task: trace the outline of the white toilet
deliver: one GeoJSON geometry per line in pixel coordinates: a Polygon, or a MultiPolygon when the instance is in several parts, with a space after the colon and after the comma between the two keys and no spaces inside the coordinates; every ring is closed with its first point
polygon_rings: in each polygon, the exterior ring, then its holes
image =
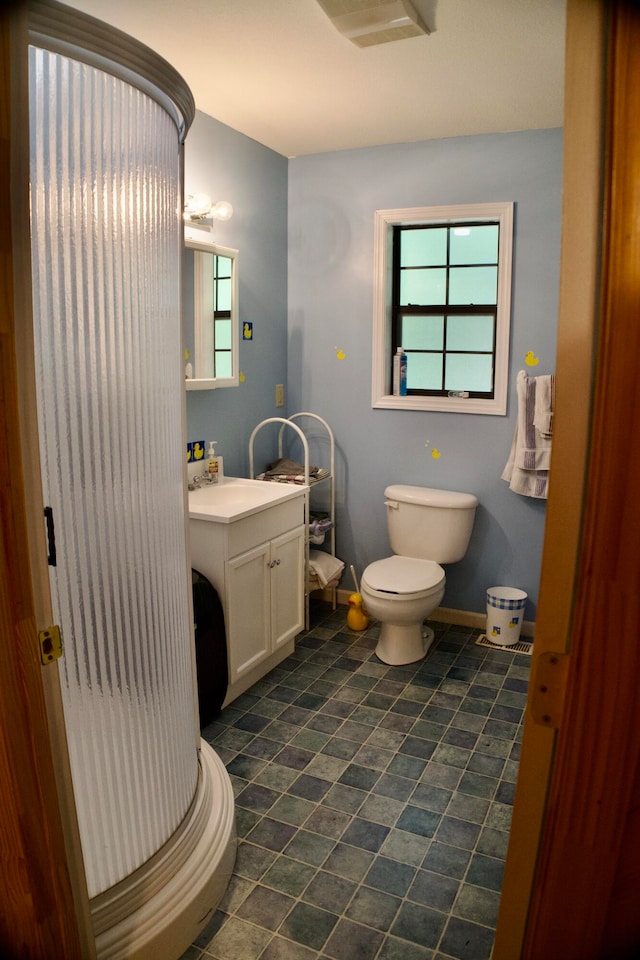
{"type": "Polygon", "coordinates": [[[465,554],[469,543],[478,501],[475,495],[407,485],[390,485],[385,490],[389,538],[394,555],[367,565],[361,579],[361,592],[367,614],[381,622],[381,632],[375,653],[383,663],[395,665],[411,663],[423,659],[433,640],[433,631],[423,626],[423,621],[439,606],[444,594],[446,575],[440,564],[458,562],[465,554]]]}

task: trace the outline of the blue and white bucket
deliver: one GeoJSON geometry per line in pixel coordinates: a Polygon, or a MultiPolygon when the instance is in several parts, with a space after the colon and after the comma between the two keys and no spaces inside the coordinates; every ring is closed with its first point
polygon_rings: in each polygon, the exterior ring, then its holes
{"type": "Polygon", "coordinates": [[[509,646],[518,642],[521,630],[527,598],[527,593],[519,589],[510,587],[497,586],[487,589],[487,614],[486,637],[492,643],[503,646],[509,646]]]}

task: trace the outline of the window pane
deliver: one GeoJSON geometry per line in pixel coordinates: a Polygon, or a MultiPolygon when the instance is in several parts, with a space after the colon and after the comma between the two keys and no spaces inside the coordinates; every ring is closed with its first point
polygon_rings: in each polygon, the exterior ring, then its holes
{"type": "Polygon", "coordinates": [[[497,267],[471,267],[467,268],[451,268],[450,273],[449,304],[495,304],[497,295],[497,267]]]}
{"type": "Polygon", "coordinates": [[[217,297],[216,306],[217,311],[231,311],[231,281],[228,277],[227,279],[218,279],[216,282],[217,297]]]}
{"type": "Polygon", "coordinates": [[[445,389],[449,391],[453,390],[490,392],[492,388],[492,356],[447,353],[446,360],[445,389]]]}
{"type": "Polygon", "coordinates": [[[444,227],[439,229],[427,229],[403,230],[401,234],[401,248],[400,263],[401,267],[414,266],[433,266],[446,264],[447,229],[444,227]]]}
{"type": "Polygon", "coordinates": [[[442,371],[443,355],[439,353],[407,353],[407,389],[442,390],[442,371]]]}
{"type": "Polygon", "coordinates": [[[493,351],[493,331],[494,323],[493,316],[449,316],[447,323],[447,350],[493,351]]]}
{"type": "Polygon", "coordinates": [[[216,269],[216,276],[220,278],[229,278],[231,275],[231,266],[232,262],[231,258],[218,255],[216,258],[215,271],[216,269]]]}
{"type": "Polygon", "coordinates": [[[444,346],[444,316],[403,316],[400,322],[400,338],[399,343],[405,350],[442,350],[444,346]]]}
{"type": "Polygon", "coordinates": [[[451,265],[468,264],[482,264],[489,263],[496,264],[498,260],[498,233],[499,229],[497,225],[475,226],[462,226],[451,228],[450,245],[450,261],[451,265]]]}
{"type": "Polygon", "coordinates": [[[446,302],[446,269],[433,268],[426,270],[420,269],[402,270],[400,277],[400,305],[412,304],[416,305],[441,304],[446,302]]]}
{"type": "Polygon", "coordinates": [[[229,350],[231,349],[231,340],[232,328],[230,319],[215,320],[215,349],[218,350],[224,349],[229,350]]]}
{"type": "Polygon", "coordinates": [[[220,352],[216,351],[215,356],[215,377],[231,377],[232,373],[231,352],[220,352]]]}

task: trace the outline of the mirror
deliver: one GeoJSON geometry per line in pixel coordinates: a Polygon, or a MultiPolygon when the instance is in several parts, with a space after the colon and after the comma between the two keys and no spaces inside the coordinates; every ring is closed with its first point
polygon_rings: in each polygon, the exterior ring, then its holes
{"type": "Polygon", "coordinates": [[[214,244],[185,239],[184,297],[186,350],[185,359],[185,382],[187,390],[213,389],[239,385],[238,350],[239,333],[238,312],[238,250],[214,244]]]}

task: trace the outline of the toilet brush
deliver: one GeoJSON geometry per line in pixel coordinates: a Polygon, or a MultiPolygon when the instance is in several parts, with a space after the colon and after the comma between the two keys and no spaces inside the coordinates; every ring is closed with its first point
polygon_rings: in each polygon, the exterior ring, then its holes
{"type": "Polygon", "coordinates": [[[350,570],[354,581],[356,593],[360,593],[359,588],[358,581],[356,575],[355,568],[353,564],[350,565],[350,570]]]}

